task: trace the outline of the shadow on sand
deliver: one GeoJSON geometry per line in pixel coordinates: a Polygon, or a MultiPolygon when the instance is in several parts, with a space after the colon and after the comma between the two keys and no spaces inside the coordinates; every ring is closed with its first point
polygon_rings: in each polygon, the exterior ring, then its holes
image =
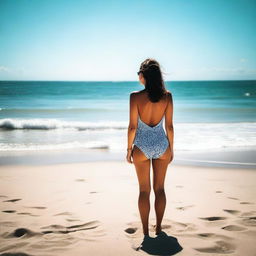
{"type": "Polygon", "coordinates": [[[179,252],[183,249],[178,242],[178,241],[175,237],[169,236],[164,232],[162,230],[157,237],[153,238],[147,235],[145,235],[143,241],[140,246],[136,249],[138,250],[142,250],[149,254],[153,255],[157,255],[166,256],[173,255],[179,252]]]}

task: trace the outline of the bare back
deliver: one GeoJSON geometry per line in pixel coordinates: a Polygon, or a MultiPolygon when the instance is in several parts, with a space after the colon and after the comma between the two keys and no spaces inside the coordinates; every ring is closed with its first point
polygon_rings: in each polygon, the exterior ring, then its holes
{"type": "Polygon", "coordinates": [[[168,100],[167,96],[165,96],[160,100],[159,101],[154,103],[149,100],[148,96],[146,91],[139,91],[136,96],[136,100],[138,108],[138,113],[141,120],[148,125],[152,127],[158,124],[162,119],[165,113],[166,108],[168,104],[168,100]]]}

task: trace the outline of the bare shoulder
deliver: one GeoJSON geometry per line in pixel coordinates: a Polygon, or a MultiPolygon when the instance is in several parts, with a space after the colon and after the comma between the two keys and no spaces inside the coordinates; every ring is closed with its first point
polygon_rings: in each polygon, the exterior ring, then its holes
{"type": "Polygon", "coordinates": [[[135,95],[139,93],[139,91],[134,91],[130,93],[130,97],[132,95],[135,95]]]}
{"type": "Polygon", "coordinates": [[[172,102],[173,98],[172,100],[172,93],[168,90],[167,89],[167,94],[168,100],[172,102]]]}
{"type": "Polygon", "coordinates": [[[138,94],[139,96],[140,91],[134,91],[130,93],[130,98],[131,100],[135,100],[137,96],[138,94]]]}

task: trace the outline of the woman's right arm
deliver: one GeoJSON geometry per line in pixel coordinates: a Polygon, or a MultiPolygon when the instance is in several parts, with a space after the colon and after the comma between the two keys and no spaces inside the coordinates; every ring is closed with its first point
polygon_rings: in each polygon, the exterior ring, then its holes
{"type": "Polygon", "coordinates": [[[165,127],[166,131],[170,146],[171,151],[173,151],[173,144],[174,136],[173,119],[173,100],[171,92],[168,92],[168,103],[167,108],[165,114],[165,127]]]}

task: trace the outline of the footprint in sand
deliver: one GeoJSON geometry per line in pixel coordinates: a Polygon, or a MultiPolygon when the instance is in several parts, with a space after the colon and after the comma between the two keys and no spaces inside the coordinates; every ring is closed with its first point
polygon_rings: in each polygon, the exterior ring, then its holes
{"type": "Polygon", "coordinates": [[[250,212],[245,212],[241,214],[241,217],[253,217],[253,215],[256,215],[256,211],[248,211],[250,212]]]}
{"type": "Polygon", "coordinates": [[[39,206],[31,206],[33,207],[28,206],[25,208],[31,208],[38,209],[42,210],[40,209],[47,209],[47,207],[39,206]]]}
{"type": "Polygon", "coordinates": [[[4,210],[1,212],[10,213],[15,213],[17,211],[13,210],[4,210]]]}
{"type": "Polygon", "coordinates": [[[176,185],[177,188],[183,188],[185,186],[180,185],[176,185]]]}
{"type": "Polygon", "coordinates": [[[4,202],[15,202],[23,199],[12,199],[3,201],[4,202]]]}
{"type": "Polygon", "coordinates": [[[18,252],[19,253],[12,252],[14,253],[6,253],[0,254],[0,256],[32,256],[26,253],[18,252]]]}
{"type": "Polygon", "coordinates": [[[245,228],[240,226],[234,225],[229,225],[221,228],[228,231],[243,231],[247,229],[245,228]]]}
{"type": "Polygon", "coordinates": [[[200,252],[209,253],[213,254],[211,253],[227,254],[235,252],[235,250],[236,248],[234,244],[224,241],[217,241],[216,240],[215,245],[209,247],[201,248],[193,248],[196,250],[200,252]]]}
{"type": "Polygon", "coordinates": [[[215,221],[228,219],[225,217],[211,216],[213,217],[199,217],[199,219],[201,219],[209,221],[215,221]]]}
{"type": "MultiPolygon", "coordinates": [[[[173,234],[186,235],[185,232],[189,232],[197,230],[197,226],[195,224],[191,223],[184,223],[175,221],[168,219],[165,218],[161,226],[162,226],[162,230],[165,231],[171,230],[171,231],[173,234]]],[[[153,227],[155,231],[155,224],[153,227]]]]}
{"type": "Polygon", "coordinates": [[[214,191],[217,193],[224,193],[221,191],[214,191]]]}
{"type": "Polygon", "coordinates": [[[222,210],[231,214],[236,215],[240,213],[240,211],[236,210],[224,209],[222,210]]]}
{"type": "Polygon", "coordinates": [[[189,206],[177,207],[176,208],[176,209],[181,210],[185,210],[189,208],[195,206],[193,205],[187,205],[189,206]]]}
{"type": "MultiPolygon", "coordinates": [[[[217,237],[217,239],[228,240],[232,240],[234,239],[228,236],[218,234],[214,233],[209,233],[205,232],[207,233],[199,233],[196,235],[203,239],[208,239],[208,238],[212,239],[212,238],[216,239],[217,237]]],[[[191,234],[191,237],[194,237],[194,234],[191,234]]]]}
{"type": "Polygon", "coordinates": [[[124,230],[127,236],[128,235],[132,235],[136,233],[137,236],[139,231],[139,233],[143,233],[142,230],[142,226],[141,222],[137,221],[135,222],[131,222],[127,223],[128,226],[129,227],[124,230]]]}
{"type": "Polygon", "coordinates": [[[134,234],[138,229],[139,228],[128,228],[124,230],[126,233],[130,234],[134,234]]]}
{"type": "Polygon", "coordinates": [[[238,223],[245,226],[254,227],[256,226],[256,216],[251,216],[253,217],[240,217],[240,219],[236,221],[238,223]]]}
{"type": "MultiPolygon", "coordinates": [[[[40,228],[43,229],[49,229],[51,230],[42,231],[43,234],[54,233],[63,233],[67,234],[68,233],[80,231],[84,230],[88,230],[95,229],[100,226],[100,222],[98,221],[92,221],[82,224],[74,225],[70,226],[66,226],[55,224],[50,225],[45,227],[40,228]]],[[[103,233],[99,233],[99,235],[103,235],[103,233]]]]}
{"type": "Polygon", "coordinates": [[[251,202],[243,201],[244,202],[240,202],[240,204],[255,204],[251,202]]]}
{"type": "Polygon", "coordinates": [[[67,212],[63,212],[53,215],[53,216],[66,215],[72,215],[72,213],[70,212],[65,211],[67,212]]]}
{"type": "Polygon", "coordinates": [[[232,197],[226,197],[233,200],[240,200],[238,198],[232,197]]]}
{"type": "Polygon", "coordinates": [[[79,219],[65,219],[70,222],[81,221],[79,219]]]}
{"type": "MultiPolygon", "coordinates": [[[[7,232],[2,236],[5,238],[24,237],[22,236],[31,237],[37,235],[43,235],[39,232],[35,232],[29,229],[25,228],[19,228],[15,229],[15,230],[11,232],[7,232]]],[[[11,253],[10,255],[12,255],[11,253]]]]}
{"type": "Polygon", "coordinates": [[[75,181],[79,182],[83,182],[87,180],[83,179],[76,179],[75,181]]]}
{"type": "Polygon", "coordinates": [[[35,216],[37,217],[41,215],[30,214],[32,213],[26,212],[21,212],[16,214],[22,215],[35,216]]]}

